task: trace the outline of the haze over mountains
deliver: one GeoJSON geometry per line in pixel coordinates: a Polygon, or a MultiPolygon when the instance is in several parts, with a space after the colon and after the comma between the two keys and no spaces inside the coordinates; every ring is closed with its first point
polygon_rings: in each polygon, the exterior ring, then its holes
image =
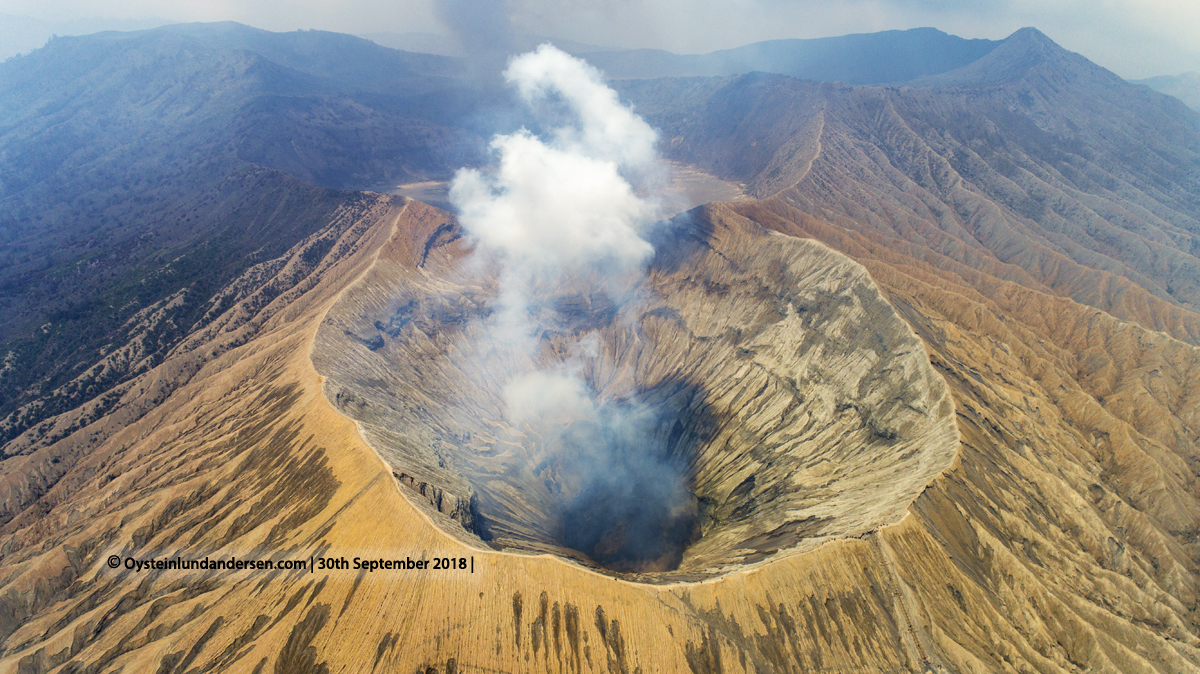
{"type": "MultiPolygon", "coordinates": [[[[776,73],[796,78],[823,81],[842,81],[852,84],[877,84],[905,81],[954,69],[978,59],[997,45],[997,41],[959,38],[931,28],[916,29],[813,39],[774,40],[704,54],[682,55],[655,49],[634,49],[612,50],[600,46],[534,36],[516,36],[517,48],[522,51],[530,50],[543,42],[551,42],[564,51],[583,57],[611,78],[649,78],[743,74],[756,71],[776,73]]],[[[414,33],[402,35],[382,34],[363,36],[386,47],[456,56],[462,52],[451,39],[435,35],[414,33]]]]}
{"type": "Polygon", "coordinates": [[[1184,102],[1194,109],[1200,110],[1200,72],[1189,72],[1174,76],[1159,76],[1136,81],[1137,83],[1144,84],[1157,91],[1171,95],[1184,102]]]}
{"type": "Polygon", "coordinates": [[[999,42],[979,39],[967,40],[930,28],[905,30],[815,39],[774,40],[700,55],[677,55],[666,51],[642,49],[611,52],[589,52],[582,55],[613,78],[647,78],[744,74],[757,71],[781,74],[798,79],[824,81],[841,81],[850,84],[878,84],[902,82],[955,69],[977,60],[992,50],[999,42]]]}
{"type": "Polygon", "coordinates": [[[1029,28],[998,42],[963,40],[932,29],[762,44],[701,57],[625,51],[586,55],[658,133],[667,158],[743,187],[750,200],[697,207],[663,230],[627,330],[580,278],[553,289],[539,316],[543,360],[554,362],[592,334],[589,383],[615,400],[631,390],[655,402],[663,445],[686,465],[697,516],[678,565],[663,575],[603,567],[604,539],[565,548],[555,498],[573,485],[563,465],[523,463],[543,442],[503,422],[492,373],[471,368],[470,349],[485,343],[497,285],[450,212],[369,190],[448,178],[456,168],[487,163],[486,138],[533,122],[459,58],[399,52],[350,36],[315,31],[275,34],[225,23],[58,39],[30,55],[0,63],[0,439],[0,665],[24,671],[439,671],[1039,671],[1174,672],[1200,669],[1200,119],[1179,100],[1121,79],[1029,28]],[[130,572],[105,568],[107,555],[291,558],[326,555],[471,557],[473,574],[130,572]]]}
{"type": "MultiPolygon", "coordinates": [[[[366,33],[359,36],[383,46],[404,51],[458,57],[465,57],[464,49],[455,38],[436,33],[418,32],[398,33],[383,32],[379,33],[366,33]]],[[[513,49],[518,52],[531,51],[544,42],[551,42],[564,51],[574,54],[608,51],[610,50],[602,46],[565,39],[534,35],[521,34],[512,36],[513,49]]]]}

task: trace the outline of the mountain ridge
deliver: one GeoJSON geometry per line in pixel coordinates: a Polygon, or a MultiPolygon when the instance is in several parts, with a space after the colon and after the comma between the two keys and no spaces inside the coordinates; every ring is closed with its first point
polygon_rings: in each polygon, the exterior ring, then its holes
{"type": "MultiPolygon", "coordinates": [[[[990,74],[982,87],[856,87],[802,82],[774,75],[752,75],[719,80],[670,80],[655,84],[633,81],[618,86],[663,133],[668,157],[698,164],[725,179],[747,183],[751,194],[762,199],[803,183],[814,216],[872,221],[887,229],[902,229],[915,222],[949,236],[966,250],[992,250],[1050,284],[1079,284],[1065,279],[1092,267],[1126,277],[1184,312],[1163,306],[1152,312],[1128,307],[1124,316],[1141,315],[1151,329],[1164,329],[1167,320],[1172,334],[1191,341],[1198,338],[1195,312],[1200,303],[1196,285],[1200,196],[1200,116],[1166,96],[1129,84],[1028,32],[1015,45],[1033,40],[1038,55],[1000,84],[990,74]],[[1010,233],[1018,230],[1038,243],[1031,248],[1015,245],[1010,233]],[[1060,268],[1060,253],[1073,271],[1060,268]],[[1047,258],[1034,251],[1056,250],[1047,258]],[[884,206],[880,193],[892,194],[884,206]]],[[[1095,295],[1108,282],[1078,286],[1075,296],[1083,302],[1115,311],[1113,301],[1095,295]]]]}
{"type": "Polygon", "coordinates": [[[678,55],[662,50],[643,49],[614,52],[584,52],[579,55],[602,70],[611,78],[651,78],[689,76],[719,76],[761,71],[820,81],[844,81],[850,84],[877,84],[906,81],[924,75],[945,72],[981,58],[999,43],[987,40],[966,40],[932,28],[916,28],[826,38],[774,40],[698,55],[678,55]]]}
{"type": "Polygon", "coordinates": [[[1200,111],[1200,72],[1189,72],[1174,76],[1161,76],[1131,81],[1137,84],[1143,84],[1157,91],[1176,97],[1194,110],[1200,111]]]}
{"type": "MultiPolygon", "coordinates": [[[[150,363],[164,356],[204,313],[211,297],[247,267],[278,255],[316,230],[345,197],[327,189],[448,174],[452,168],[473,160],[481,142],[472,132],[405,114],[424,107],[419,81],[407,100],[393,98],[321,75],[321,59],[306,73],[244,49],[212,46],[191,33],[214,34],[230,42],[284,39],[284,47],[304,38],[317,47],[331,43],[326,35],[279,36],[252,29],[220,25],[59,38],[32,54],[0,63],[0,310],[6,316],[0,327],[7,364],[0,373],[0,412],[5,440],[133,375],[140,366],[94,368],[135,341],[150,363]],[[134,317],[164,303],[173,319],[158,320],[149,332],[134,317]]],[[[404,56],[350,36],[332,42],[355,44],[392,59],[404,56]]],[[[437,119],[446,107],[430,106],[423,114],[437,119]]]]}

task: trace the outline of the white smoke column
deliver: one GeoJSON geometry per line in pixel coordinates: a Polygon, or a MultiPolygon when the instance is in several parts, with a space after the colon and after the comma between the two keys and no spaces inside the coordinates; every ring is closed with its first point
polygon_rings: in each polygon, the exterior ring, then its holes
{"type": "MultiPolygon", "coordinates": [[[[621,102],[595,69],[547,44],[512,60],[503,76],[551,127],[541,138],[526,130],[494,137],[491,146],[498,159],[494,172],[460,170],[451,185],[450,198],[459,211],[459,221],[485,260],[499,262],[501,293],[488,339],[503,346],[491,353],[495,361],[481,365],[512,373],[512,364],[537,360],[541,345],[537,321],[557,310],[536,305],[535,299],[568,283],[576,291],[589,282],[608,294],[617,308],[615,321],[623,320],[621,305],[655,251],[644,235],[664,214],[659,202],[643,197],[656,177],[655,131],[621,102]]],[[[600,354],[599,336],[594,331],[575,342],[572,355],[558,363],[521,372],[503,384],[506,421],[532,431],[545,455],[530,455],[529,471],[548,470],[557,489],[547,488],[547,498],[559,499],[556,510],[561,543],[614,568],[674,569],[697,525],[695,500],[686,489],[686,465],[675,457],[661,418],[634,393],[626,399],[600,402],[583,377],[584,363],[600,354]]]]}
{"type": "MultiPolygon", "coordinates": [[[[548,139],[539,138],[524,129],[510,135],[497,135],[490,144],[499,161],[494,175],[470,169],[459,170],[451,185],[450,198],[459,211],[460,224],[476,240],[482,252],[498,257],[503,269],[499,331],[509,342],[531,337],[526,317],[529,286],[536,281],[557,279],[564,275],[594,272],[611,279],[639,272],[653,253],[653,248],[641,235],[645,227],[661,218],[660,204],[638,196],[629,179],[646,180],[656,172],[656,133],[647,123],[619,102],[616,92],[604,84],[600,71],[546,43],[535,51],[513,58],[503,76],[533,109],[556,105],[563,108],[572,122],[553,129],[548,139]]],[[[569,365],[547,372],[536,372],[517,378],[506,387],[505,396],[512,422],[561,413],[579,415],[592,405],[576,368],[569,365]]]]}
{"type": "Polygon", "coordinates": [[[452,183],[449,197],[458,209],[461,226],[476,239],[484,251],[500,256],[506,273],[529,279],[555,277],[567,270],[592,269],[617,275],[639,269],[653,253],[651,245],[640,236],[642,228],[661,217],[657,203],[639,197],[627,178],[642,179],[654,172],[656,132],[619,101],[615,92],[604,84],[600,72],[546,43],[537,50],[514,58],[503,75],[531,106],[561,102],[576,122],[554,129],[547,142],[525,130],[495,137],[490,146],[500,159],[496,174],[488,176],[476,170],[459,170],[452,183]]]}

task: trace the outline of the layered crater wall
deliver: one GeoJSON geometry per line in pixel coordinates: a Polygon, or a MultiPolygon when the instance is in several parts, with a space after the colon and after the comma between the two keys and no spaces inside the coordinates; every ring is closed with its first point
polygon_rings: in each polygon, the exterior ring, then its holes
{"type": "Polygon", "coordinates": [[[391,242],[365,277],[345,292],[316,335],[312,356],[331,402],[359,423],[367,438],[444,530],[462,539],[480,536],[495,548],[561,556],[656,581],[698,579],[791,551],[803,551],[834,538],[860,535],[900,519],[913,499],[953,460],[958,437],[946,384],[933,370],[921,343],[881,295],[864,268],[820,243],[769,233],[719,205],[695,210],[659,232],[648,273],[630,287],[614,288],[595,279],[575,278],[554,287],[534,288],[537,350],[516,349],[497,326],[498,282],[485,266],[472,258],[448,214],[411,201],[424,220],[424,238],[391,242]],[[630,479],[596,493],[595,474],[605,467],[575,459],[577,425],[563,419],[559,434],[511,422],[502,391],[516,376],[570,361],[601,404],[616,410],[638,401],[645,447],[623,447],[621,453],[644,451],[679,472],[690,496],[665,512],[655,476],[627,470],[630,479]],[[633,564],[610,549],[627,523],[607,521],[592,538],[580,534],[592,506],[608,508],[624,499],[629,518],[663,508],[659,532],[675,544],[633,564]]]}

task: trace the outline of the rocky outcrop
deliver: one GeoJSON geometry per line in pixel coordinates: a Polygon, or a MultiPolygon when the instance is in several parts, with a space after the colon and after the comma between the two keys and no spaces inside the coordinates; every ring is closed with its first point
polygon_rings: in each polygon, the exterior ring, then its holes
{"type": "Polygon", "coordinates": [[[461,498],[425,481],[419,481],[415,478],[405,473],[393,471],[393,475],[401,483],[425,499],[430,507],[455,522],[467,531],[476,531],[476,519],[474,513],[477,507],[474,495],[465,498],[461,498]]]}

